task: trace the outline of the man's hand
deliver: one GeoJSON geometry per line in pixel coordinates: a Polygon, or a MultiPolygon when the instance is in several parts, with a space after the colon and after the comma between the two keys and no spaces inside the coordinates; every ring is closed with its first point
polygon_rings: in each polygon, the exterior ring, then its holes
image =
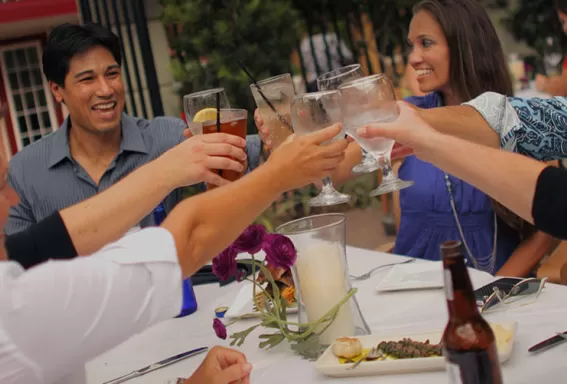
{"type": "Polygon", "coordinates": [[[321,144],[333,139],[341,132],[341,127],[339,123],[325,129],[303,136],[293,136],[289,138],[274,151],[269,158],[266,165],[270,167],[280,183],[283,190],[289,190],[299,188],[328,176],[335,170],[344,159],[345,155],[344,153],[349,143],[344,139],[339,139],[327,145],[321,144]]]}
{"type": "Polygon", "coordinates": [[[245,147],[247,142],[238,136],[221,133],[213,133],[211,134],[192,136],[173,148],[164,153],[158,160],[161,164],[163,172],[162,176],[166,178],[166,182],[171,189],[190,185],[201,182],[205,182],[219,186],[230,183],[218,175],[217,170],[232,170],[238,172],[243,172],[246,159],[245,147]]]}
{"type": "Polygon", "coordinates": [[[210,350],[205,359],[189,379],[187,379],[183,384],[224,384],[235,383],[250,384],[250,374],[252,367],[247,361],[245,355],[235,350],[217,346],[210,350]]]}
{"type": "Polygon", "coordinates": [[[256,126],[258,130],[258,133],[267,150],[271,150],[272,148],[272,143],[270,139],[269,140],[269,135],[267,127],[265,126],[262,118],[260,114],[258,109],[256,109],[254,115],[254,119],[256,126]]]}
{"type": "Polygon", "coordinates": [[[425,148],[426,144],[436,137],[443,135],[436,131],[430,126],[419,116],[419,112],[406,103],[398,101],[399,117],[394,121],[389,123],[371,124],[358,129],[356,133],[365,138],[383,137],[395,140],[397,142],[413,149],[416,155],[420,156],[425,148]]]}

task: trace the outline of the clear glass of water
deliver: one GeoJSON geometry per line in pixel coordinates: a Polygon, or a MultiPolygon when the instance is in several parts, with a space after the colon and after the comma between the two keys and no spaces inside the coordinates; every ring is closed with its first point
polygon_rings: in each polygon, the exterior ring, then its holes
{"type": "Polygon", "coordinates": [[[563,58],[561,44],[557,37],[547,37],[545,41],[544,50],[544,56],[543,58],[546,74],[548,77],[561,75],[560,74],[559,64],[563,58]]]}
{"type": "Polygon", "coordinates": [[[259,81],[257,84],[251,84],[250,88],[261,116],[268,131],[269,138],[272,143],[272,149],[276,149],[280,145],[294,132],[291,129],[290,108],[295,92],[291,75],[287,73],[259,81]],[[266,98],[271,104],[275,110],[266,102],[266,98]],[[260,86],[261,94],[258,88],[260,86]]]}
{"type": "MultiPolygon", "coordinates": [[[[292,124],[295,134],[300,135],[304,135],[321,130],[341,121],[340,93],[337,91],[324,91],[304,94],[294,97],[291,107],[291,116],[292,124]]],[[[335,205],[345,203],[350,200],[351,196],[338,192],[333,186],[330,176],[323,179],[323,186],[319,195],[309,200],[308,204],[315,207],[335,205]]],[[[328,142],[322,144],[324,145],[334,141],[344,139],[345,133],[342,129],[337,136],[328,142]]]]}
{"type": "MultiPolygon", "coordinates": [[[[360,64],[353,64],[348,66],[342,67],[326,73],[317,78],[318,91],[337,90],[339,86],[347,82],[355,80],[365,76],[360,64]]],[[[362,149],[362,161],[351,169],[354,174],[361,174],[373,172],[380,168],[379,164],[373,156],[369,154],[366,150],[362,149]]]]}
{"type": "Polygon", "coordinates": [[[341,96],[341,109],[344,126],[347,134],[353,138],[359,145],[373,155],[377,161],[382,162],[383,177],[381,185],[370,193],[371,196],[386,194],[406,188],[414,184],[413,181],[403,181],[396,176],[392,169],[390,155],[396,141],[382,137],[362,138],[356,133],[357,129],[369,124],[389,122],[397,119],[399,113],[396,103],[395,93],[390,81],[385,75],[380,74],[366,77],[341,85],[339,89],[341,96]]]}

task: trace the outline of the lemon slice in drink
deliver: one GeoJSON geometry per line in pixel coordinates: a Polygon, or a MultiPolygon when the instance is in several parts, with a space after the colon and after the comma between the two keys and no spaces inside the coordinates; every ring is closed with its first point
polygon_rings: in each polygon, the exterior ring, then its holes
{"type": "Polygon", "coordinates": [[[193,122],[197,122],[204,123],[204,122],[213,120],[213,121],[217,119],[217,109],[215,108],[205,108],[196,113],[193,119],[193,122]]]}

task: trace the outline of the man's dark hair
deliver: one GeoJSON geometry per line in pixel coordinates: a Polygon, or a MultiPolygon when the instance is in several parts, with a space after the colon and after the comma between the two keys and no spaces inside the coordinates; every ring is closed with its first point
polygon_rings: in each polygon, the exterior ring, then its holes
{"type": "Polygon", "coordinates": [[[64,86],[65,77],[68,73],[71,59],[78,54],[83,53],[96,46],[101,46],[109,50],[119,65],[121,65],[121,48],[119,39],[112,31],[99,25],[90,23],[82,25],[77,25],[66,23],[56,27],[49,35],[44,49],[42,58],[43,72],[48,81],[52,81],[61,86],[64,86]]]}

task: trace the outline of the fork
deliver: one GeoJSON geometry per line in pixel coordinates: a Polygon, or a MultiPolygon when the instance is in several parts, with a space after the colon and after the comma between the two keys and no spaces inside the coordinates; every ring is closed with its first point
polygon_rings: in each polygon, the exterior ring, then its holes
{"type": "Polygon", "coordinates": [[[379,269],[391,266],[405,264],[411,263],[417,260],[412,258],[413,259],[409,259],[402,262],[391,263],[382,265],[374,268],[369,271],[368,272],[358,276],[350,275],[350,279],[358,281],[365,280],[371,277],[372,273],[379,269]]]}
{"type": "Polygon", "coordinates": [[[379,349],[376,347],[372,347],[368,354],[359,360],[351,366],[346,369],[349,370],[353,370],[359,366],[363,361],[368,360],[375,360],[380,358],[383,356],[383,352],[379,349]]]}

